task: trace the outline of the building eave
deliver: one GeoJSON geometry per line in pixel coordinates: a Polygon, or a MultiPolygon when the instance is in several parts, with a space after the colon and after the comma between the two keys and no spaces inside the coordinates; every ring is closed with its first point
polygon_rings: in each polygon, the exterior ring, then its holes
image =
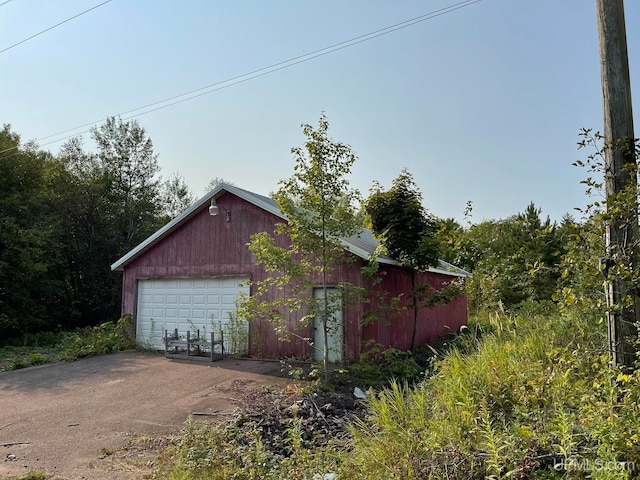
{"type": "Polygon", "coordinates": [[[277,207],[265,197],[255,194],[228,184],[221,183],[215,188],[197,201],[165,225],[111,265],[111,271],[123,271],[125,266],[146,251],[156,244],[164,237],[178,228],[198,213],[203,209],[208,207],[212,199],[216,199],[226,192],[233,194],[247,201],[280,218],[285,219],[277,207]]]}
{"type": "MultiPolygon", "coordinates": [[[[177,229],[209,205],[212,199],[217,199],[225,193],[230,193],[286,221],[287,219],[281,212],[277,204],[273,199],[227,184],[221,183],[157,231],[127,253],[111,265],[111,271],[123,271],[126,265],[130,263],[159,242],[166,236],[177,229]]],[[[378,244],[369,230],[363,229],[359,236],[340,240],[343,247],[351,253],[364,260],[372,259],[378,244]]],[[[429,272],[458,277],[471,277],[470,273],[441,260],[438,266],[428,270],[429,272]]],[[[378,256],[374,258],[378,263],[399,266],[400,263],[386,256],[378,256]]]]}

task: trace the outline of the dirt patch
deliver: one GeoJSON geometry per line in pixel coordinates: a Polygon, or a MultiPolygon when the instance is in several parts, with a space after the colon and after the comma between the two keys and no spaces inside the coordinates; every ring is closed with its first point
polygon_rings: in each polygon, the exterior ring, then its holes
{"type": "Polygon", "coordinates": [[[118,354],[83,359],[75,362],[52,364],[15,371],[0,373],[0,478],[35,471],[44,472],[56,479],[90,479],[95,480],[140,478],[159,452],[166,446],[168,437],[193,413],[203,417],[229,417],[236,410],[254,402],[260,392],[281,391],[293,382],[282,374],[279,363],[227,358],[220,362],[192,362],[168,360],[161,355],[127,352],[118,354]]]}
{"type": "MultiPolygon", "coordinates": [[[[347,437],[347,424],[357,417],[364,418],[366,411],[364,403],[356,399],[351,392],[336,392],[310,391],[306,388],[295,385],[274,388],[248,389],[245,381],[237,380],[216,389],[219,393],[224,394],[233,399],[237,407],[233,412],[195,413],[192,418],[197,421],[213,424],[220,424],[237,431],[237,439],[250,439],[259,431],[263,447],[274,454],[287,457],[290,453],[286,440],[294,418],[299,422],[301,440],[304,448],[312,449],[333,440],[338,440],[347,437]]],[[[108,453],[101,468],[114,472],[128,472],[131,479],[155,478],[159,467],[169,458],[167,450],[177,438],[177,431],[168,435],[144,436],[133,438],[121,448],[108,453]]]]}

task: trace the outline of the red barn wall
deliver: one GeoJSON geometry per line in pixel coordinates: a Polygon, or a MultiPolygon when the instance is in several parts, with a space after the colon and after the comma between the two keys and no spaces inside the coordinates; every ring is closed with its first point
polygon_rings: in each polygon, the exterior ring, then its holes
{"type": "MultiPolygon", "coordinates": [[[[400,314],[394,317],[389,313],[386,317],[362,327],[362,343],[374,342],[385,348],[390,347],[405,350],[410,348],[413,331],[414,313],[410,296],[411,288],[411,277],[409,273],[394,266],[384,265],[379,269],[384,278],[380,284],[380,290],[388,292],[389,298],[401,295],[400,305],[401,309],[400,314]]],[[[444,305],[439,305],[431,309],[422,308],[418,310],[418,318],[416,336],[416,346],[432,342],[438,337],[451,332],[456,333],[467,321],[467,304],[465,295],[461,294],[448,304],[444,305]]],[[[438,290],[456,278],[432,272],[420,273],[416,279],[416,283],[426,283],[438,290]]],[[[373,308],[377,305],[376,298],[371,298],[373,308]]]]}
{"type": "MultiPolygon", "coordinates": [[[[247,276],[253,281],[263,280],[266,275],[263,268],[255,264],[253,256],[247,246],[252,234],[259,232],[273,233],[274,225],[283,220],[234,195],[225,193],[216,200],[220,208],[220,215],[210,216],[206,207],[124,267],[123,284],[123,313],[132,313],[135,317],[137,281],[141,279],[192,277],[247,276]],[[226,223],[224,209],[230,211],[231,221],[226,223]]],[[[385,347],[406,348],[410,346],[413,318],[410,311],[391,321],[393,326],[380,322],[361,327],[366,308],[371,308],[372,304],[346,305],[343,313],[344,325],[344,345],[343,358],[348,361],[360,359],[362,342],[371,339],[385,347]]],[[[298,317],[288,319],[288,329],[296,334],[290,336],[290,341],[281,341],[266,320],[253,322],[250,332],[252,354],[268,358],[297,357],[310,357],[313,353],[304,338],[312,337],[311,327],[299,330],[298,317]]],[[[421,311],[417,340],[417,344],[428,342],[443,332],[443,325],[455,332],[466,320],[466,300],[461,296],[451,304],[421,311]]],[[[387,272],[381,286],[394,296],[405,291],[403,303],[409,303],[410,277],[397,267],[382,266],[381,271],[387,272]]],[[[364,285],[360,269],[365,263],[359,258],[356,262],[346,261],[336,267],[329,278],[329,283],[335,285],[345,281],[358,286],[364,285]]],[[[435,274],[425,274],[427,280],[437,289],[444,281],[453,278],[435,274]]],[[[280,246],[287,246],[287,238],[281,237],[276,240],[280,246]]]]}
{"type": "MultiPolygon", "coordinates": [[[[210,216],[206,205],[190,219],[124,267],[123,284],[123,313],[132,313],[135,318],[137,280],[141,279],[232,276],[246,276],[255,281],[261,281],[265,276],[264,269],[255,264],[253,257],[247,246],[253,233],[265,231],[273,234],[274,225],[282,220],[278,217],[232,194],[224,194],[216,200],[220,208],[220,215],[210,216]],[[230,222],[226,221],[225,209],[229,211],[231,216],[230,222]]],[[[268,357],[308,356],[308,344],[303,340],[293,336],[290,342],[279,341],[270,326],[259,323],[252,328],[251,335],[255,334],[262,344],[261,354],[268,357]]],[[[308,337],[309,331],[298,333],[303,337],[308,337]]],[[[282,244],[286,239],[280,239],[278,243],[282,244]]]]}

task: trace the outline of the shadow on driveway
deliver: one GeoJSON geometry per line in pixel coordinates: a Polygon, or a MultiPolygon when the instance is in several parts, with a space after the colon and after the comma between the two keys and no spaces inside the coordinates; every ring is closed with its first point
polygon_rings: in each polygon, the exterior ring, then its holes
{"type": "Polygon", "coordinates": [[[279,362],[227,358],[215,362],[167,359],[163,355],[137,352],[125,352],[86,358],[74,362],[50,364],[0,374],[0,476],[23,474],[29,470],[40,471],[70,479],[80,478],[103,479],[131,478],[114,472],[101,472],[99,458],[103,448],[116,448],[133,434],[151,434],[169,431],[181,426],[192,412],[231,413],[238,405],[237,392],[254,390],[266,387],[283,387],[291,381],[283,376],[279,362]]]}
{"type": "Polygon", "coordinates": [[[51,392],[73,389],[79,384],[110,379],[114,376],[127,376],[148,368],[155,370],[148,372],[150,376],[160,379],[164,373],[176,372],[181,375],[187,375],[191,378],[198,373],[204,374],[210,369],[221,369],[277,377],[287,377],[281,371],[280,362],[227,357],[223,360],[212,362],[202,357],[194,357],[190,360],[181,357],[167,358],[162,353],[138,352],[120,352],[115,354],[87,357],[71,362],[59,362],[0,373],[0,393],[17,389],[22,390],[26,393],[51,392]],[[183,365],[184,369],[170,367],[170,365],[183,365]]]}

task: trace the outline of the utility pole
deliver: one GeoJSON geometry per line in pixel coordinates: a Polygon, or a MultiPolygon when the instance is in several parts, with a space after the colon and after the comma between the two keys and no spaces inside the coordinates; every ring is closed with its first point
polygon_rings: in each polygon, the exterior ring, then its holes
{"type": "MultiPolygon", "coordinates": [[[[619,198],[622,191],[632,192],[632,204],[628,208],[634,212],[624,219],[612,218],[607,228],[607,257],[614,267],[623,263],[634,271],[637,265],[637,257],[634,251],[638,233],[636,164],[631,97],[623,0],[596,0],[604,114],[605,166],[605,185],[607,205],[619,198]]],[[[640,316],[638,296],[630,280],[625,281],[614,277],[606,282],[610,349],[613,365],[631,367],[636,357],[633,341],[638,337],[638,320],[640,316]],[[632,305],[626,304],[623,299],[632,297],[632,305]]]]}

